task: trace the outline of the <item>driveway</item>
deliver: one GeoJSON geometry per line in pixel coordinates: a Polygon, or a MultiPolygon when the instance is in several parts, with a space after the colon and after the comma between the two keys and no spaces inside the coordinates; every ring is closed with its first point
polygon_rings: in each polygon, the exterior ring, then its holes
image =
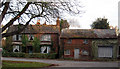
{"type": "MultiPolygon", "coordinates": [[[[73,61],[61,60],[57,60],[43,59],[33,59],[29,58],[31,59],[25,58],[12,58],[2,57],[2,60],[6,60],[19,61],[25,61],[36,62],[40,62],[52,64],[56,64],[60,66],[54,66],[56,67],[119,67],[118,64],[119,62],[116,61],[112,62],[114,61],[110,62],[95,62],[91,61],[93,62],[83,61],[73,61]]],[[[102,69],[103,69],[104,68],[102,68],[102,69]]],[[[108,69],[109,69],[110,68],[108,68],[108,69]]]]}

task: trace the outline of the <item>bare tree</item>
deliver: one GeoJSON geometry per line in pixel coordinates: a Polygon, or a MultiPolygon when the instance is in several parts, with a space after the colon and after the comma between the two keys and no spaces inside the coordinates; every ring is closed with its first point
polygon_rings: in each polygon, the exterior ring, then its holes
{"type": "Polygon", "coordinates": [[[69,23],[71,27],[80,27],[79,21],[77,19],[73,18],[74,19],[70,19],[69,23]]]}
{"type": "Polygon", "coordinates": [[[31,22],[33,22],[32,20],[36,18],[43,18],[47,21],[51,21],[51,20],[56,18],[58,17],[60,18],[64,16],[61,14],[66,13],[67,13],[71,15],[73,15],[80,14],[81,12],[80,8],[81,6],[79,1],[75,0],[64,2],[63,0],[59,0],[55,2],[54,1],[48,2],[39,2],[41,1],[35,2],[28,2],[28,0],[9,0],[9,3],[7,0],[5,1],[3,0],[0,4],[0,10],[1,8],[0,12],[1,16],[0,14],[0,26],[3,23],[4,19],[6,20],[10,18],[11,16],[12,18],[2,27],[2,31],[1,33],[2,33],[2,37],[5,37],[20,33],[21,32],[22,32],[27,25],[31,22]],[[4,31],[9,27],[15,23],[15,21],[16,21],[18,20],[20,21],[19,24],[24,24],[24,27],[20,28],[16,31],[8,33],[3,33],[2,32],[4,31]]]}

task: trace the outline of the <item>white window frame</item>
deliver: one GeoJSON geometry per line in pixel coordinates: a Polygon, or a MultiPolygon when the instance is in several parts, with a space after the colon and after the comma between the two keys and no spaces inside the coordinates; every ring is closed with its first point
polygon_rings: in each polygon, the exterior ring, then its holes
{"type": "Polygon", "coordinates": [[[45,34],[41,36],[41,41],[51,41],[51,35],[49,34],[45,34]]]}
{"type": "Polygon", "coordinates": [[[13,35],[13,40],[15,41],[21,40],[22,39],[22,35],[13,35]],[[18,38],[18,40],[16,39],[18,38]],[[17,37],[17,36],[18,36],[18,37],[17,37]]]}
{"type": "Polygon", "coordinates": [[[90,53],[86,50],[82,50],[81,53],[82,51],[82,55],[84,55],[88,56],[89,54],[90,53]]]}
{"type": "Polygon", "coordinates": [[[22,35],[20,35],[22,34],[18,35],[18,39],[21,40],[22,40],[22,35]]]}
{"type": "Polygon", "coordinates": [[[15,40],[16,42],[16,35],[14,35],[12,37],[14,42],[15,40]]]}
{"type": "Polygon", "coordinates": [[[45,53],[43,52],[47,49],[47,52],[46,53],[50,53],[50,46],[42,46],[41,49],[41,53],[45,53]]]}
{"type": "Polygon", "coordinates": [[[65,50],[64,53],[64,55],[70,55],[70,50],[65,50]]]}
{"type": "Polygon", "coordinates": [[[19,53],[20,51],[20,46],[19,45],[15,45],[14,47],[13,45],[13,52],[16,53],[18,53],[14,51],[17,49],[19,53]]]}
{"type": "Polygon", "coordinates": [[[30,42],[31,41],[33,40],[30,40],[31,36],[34,41],[34,35],[30,34],[29,37],[30,42]]]}
{"type": "Polygon", "coordinates": [[[84,44],[88,44],[88,40],[86,38],[83,42],[84,44]]]}

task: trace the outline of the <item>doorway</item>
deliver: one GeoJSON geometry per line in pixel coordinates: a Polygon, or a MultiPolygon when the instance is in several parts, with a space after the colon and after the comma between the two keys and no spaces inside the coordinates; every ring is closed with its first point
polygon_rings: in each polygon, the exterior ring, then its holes
{"type": "Polygon", "coordinates": [[[75,48],[74,51],[74,59],[79,59],[80,50],[77,48],[75,48]]]}
{"type": "Polygon", "coordinates": [[[32,46],[28,46],[28,53],[32,53],[33,51],[33,47],[32,46]]]}

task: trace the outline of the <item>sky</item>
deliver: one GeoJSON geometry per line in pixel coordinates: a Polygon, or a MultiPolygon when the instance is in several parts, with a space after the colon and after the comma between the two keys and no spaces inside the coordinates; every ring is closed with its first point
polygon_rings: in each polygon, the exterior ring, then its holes
{"type": "MultiPolygon", "coordinates": [[[[98,18],[100,18],[98,17],[103,18],[104,17],[108,19],[109,25],[116,26],[118,26],[118,3],[120,0],[81,0],[81,2],[84,7],[81,9],[86,12],[82,14],[81,15],[80,13],[81,17],[74,17],[74,18],[74,19],[78,20],[78,22],[80,26],[81,27],[69,27],[72,28],[77,28],[86,29],[90,29],[91,27],[90,26],[93,22],[94,21],[98,18]]],[[[73,18],[73,17],[69,17],[68,19],[71,18],[73,18]]]]}
{"type": "Polygon", "coordinates": [[[73,19],[77,22],[73,24],[75,24],[77,25],[74,25],[75,27],[72,26],[72,27],[69,28],[75,29],[79,28],[80,29],[90,29],[91,27],[90,26],[96,19],[100,17],[101,18],[105,17],[106,18],[108,19],[109,25],[116,26],[118,26],[118,3],[120,0],[80,0],[81,4],[83,7],[82,9],[81,7],[81,11],[86,12],[78,15],[81,17],[73,16],[67,16],[65,17],[68,21],[72,19],[73,19]]]}

